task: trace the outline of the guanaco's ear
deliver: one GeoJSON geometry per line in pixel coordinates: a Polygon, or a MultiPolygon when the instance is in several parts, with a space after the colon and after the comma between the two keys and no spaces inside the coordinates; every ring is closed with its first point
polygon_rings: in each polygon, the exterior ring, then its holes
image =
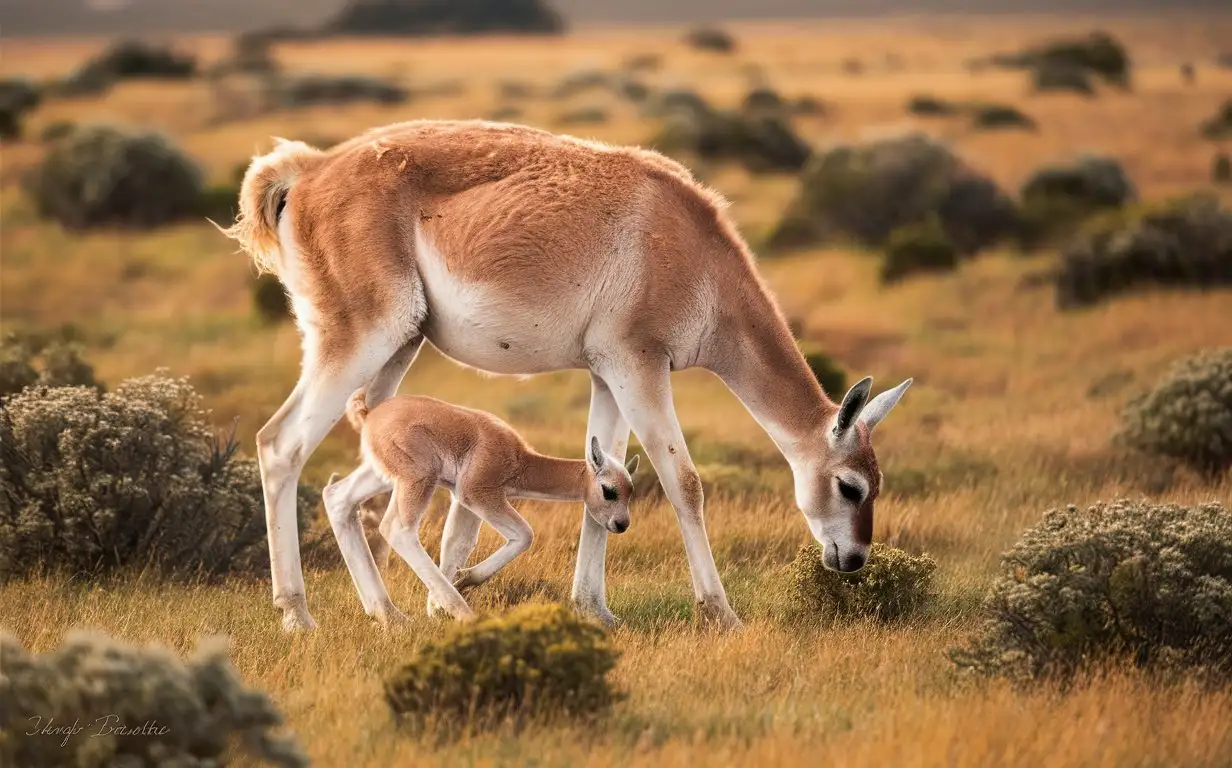
{"type": "Polygon", "coordinates": [[[843,399],[836,417],[834,428],[834,435],[838,436],[844,433],[853,425],[867,401],[871,390],[872,382],[872,377],[866,377],[853,385],[843,399]]]}
{"type": "Polygon", "coordinates": [[[871,400],[860,413],[859,420],[866,424],[870,433],[879,424],[897,403],[914,380],[909,378],[896,387],[880,394],[871,400]]]}
{"type": "Polygon", "coordinates": [[[634,454],[631,459],[629,459],[626,465],[626,469],[629,474],[633,475],[639,465],[640,454],[634,454]]]}
{"type": "Polygon", "coordinates": [[[590,449],[588,456],[589,460],[594,471],[598,472],[603,468],[604,462],[604,455],[601,449],[597,436],[591,436],[590,449]]]}

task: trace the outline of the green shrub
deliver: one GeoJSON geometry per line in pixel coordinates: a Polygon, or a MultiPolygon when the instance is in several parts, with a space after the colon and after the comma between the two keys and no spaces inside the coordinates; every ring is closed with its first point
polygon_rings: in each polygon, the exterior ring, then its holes
{"type": "Polygon", "coordinates": [[[888,240],[879,279],[884,283],[894,283],[909,275],[918,273],[951,271],[957,268],[960,257],[937,217],[931,217],[925,221],[900,227],[892,232],[888,240]]]}
{"type": "Polygon", "coordinates": [[[847,375],[843,368],[830,356],[818,350],[805,347],[804,352],[805,360],[810,370],[821,385],[824,391],[833,398],[838,397],[845,393],[847,389],[847,375]]]}
{"type": "Polygon", "coordinates": [[[1232,138],[1232,98],[1224,101],[1217,113],[1203,123],[1201,127],[1201,132],[1204,137],[1211,140],[1221,140],[1232,138]]]}
{"type": "Polygon", "coordinates": [[[308,74],[304,75],[277,78],[269,95],[275,106],[286,108],[299,108],[320,105],[343,105],[366,102],[388,105],[400,104],[410,99],[410,92],[400,84],[380,78],[361,75],[328,75],[308,74]]]}
{"type": "Polygon", "coordinates": [[[1113,158],[1087,154],[1064,163],[1048,165],[1036,171],[1025,181],[1020,190],[1022,231],[1020,236],[1025,246],[1031,247],[1049,240],[1072,235],[1080,224],[1099,211],[1119,208],[1135,200],[1137,196],[1136,188],[1121,163],[1113,158]]]}
{"type": "Polygon", "coordinates": [[[1000,572],[984,600],[978,629],[964,647],[950,649],[949,656],[957,666],[985,675],[1028,681],[1047,676],[1065,682],[1087,666],[1115,660],[1167,671],[1189,671],[1226,681],[1232,673],[1232,514],[1215,502],[1187,507],[1121,500],[1080,509],[1074,506],[1048,511],[1038,525],[1026,531],[1012,549],[1002,557],[1000,572]]]}
{"type": "Polygon", "coordinates": [[[264,273],[253,279],[252,288],[254,309],[259,317],[268,324],[277,324],[292,318],[292,310],[289,297],[282,283],[275,275],[264,273]]]}
{"type": "Polygon", "coordinates": [[[693,48],[721,53],[733,53],[736,48],[736,40],[728,31],[715,27],[699,27],[689,31],[685,37],[685,42],[693,48]]]}
{"type": "Polygon", "coordinates": [[[1194,197],[1143,210],[1111,214],[1092,223],[1090,231],[1063,251],[1060,267],[1054,274],[1057,307],[1067,309],[1091,305],[1112,296],[1150,286],[1207,289],[1232,284],[1232,213],[1221,209],[1218,200],[1194,197]]]}
{"type": "Polygon", "coordinates": [[[1130,402],[1122,414],[1123,424],[1117,437],[1132,448],[1148,453],[1179,460],[1202,472],[1217,474],[1232,468],[1232,347],[1206,351],[1178,362],[1154,389],[1130,402]]]}
{"type": "Polygon", "coordinates": [[[80,128],[52,146],[27,183],[40,215],[54,219],[67,228],[79,229],[103,226],[154,227],[194,214],[199,210],[202,187],[202,173],[195,163],[163,135],[102,125],[80,128]]]}
{"type": "Polygon", "coordinates": [[[950,116],[960,112],[960,106],[946,100],[929,95],[915,95],[909,101],[907,107],[908,112],[918,116],[950,116]]]}
{"type": "Polygon", "coordinates": [[[448,726],[487,726],[512,718],[522,721],[598,715],[619,698],[607,678],[619,655],[610,645],[602,628],[561,605],[523,605],[502,616],[451,626],[442,638],[425,644],[406,665],[392,675],[385,684],[386,700],[397,717],[413,724],[435,721],[448,726]]]}
{"type": "Polygon", "coordinates": [[[1232,157],[1225,153],[1217,153],[1212,161],[1212,168],[1211,172],[1212,182],[1216,184],[1232,184],[1232,157]]]}
{"type": "Polygon", "coordinates": [[[927,555],[914,556],[902,550],[879,543],[873,543],[867,563],[861,570],[851,573],[842,573],[824,568],[822,549],[812,543],[802,548],[788,570],[791,586],[799,600],[809,611],[827,619],[854,617],[866,617],[888,622],[902,619],[920,610],[935,598],[934,575],[937,565],[934,559],[927,555]]]}
{"type": "Polygon", "coordinates": [[[631,102],[641,104],[646,102],[651,96],[651,89],[645,83],[627,76],[619,77],[615,84],[615,88],[619,95],[631,102]]]}
{"type": "Polygon", "coordinates": [[[349,0],[337,14],[323,25],[319,33],[332,35],[423,36],[473,34],[507,32],[537,34],[559,34],[565,31],[565,20],[544,0],[422,0],[418,2],[403,0],[349,0]]]}
{"type": "Polygon", "coordinates": [[[557,116],[556,122],[562,126],[577,125],[593,125],[607,123],[610,117],[606,109],[596,106],[587,106],[574,108],[566,111],[557,116]]]}
{"type": "Polygon", "coordinates": [[[882,247],[894,229],[936,216],[959,252],[972,254],[1013,232],[1017,225],[1013,203],[990,178],[974,170],[942,143],[919,133],[884,139],[861,146],[840,146],[814,154],[802,173],[798,193],[767,238],[770,249],[792,248],[848,238],[870,247],[882,247]]]}
{"type": "Polygon", "coordinates": [[[551,97],[558,99],[567,99],[591,91],[606,91],[612,86],[612,79],[606,72],[596,69],[582,69],[566,74],[552,90],[551,97]]]}
{"type": "MultiPolygon", "coordinates": [[[[73,574],[95,574],[130,566],[165,575],[216,576],[239,571],[263,572],[269,566],[261,480],[256,461],[238,459],[234,442],[216,440],[201,409],[201,399],[186,380],[156,375],[126,380],[105,395],[90,387],[33,387],[0,402],[0,579],[49,570],[64,570],[73,574]]],[[[316,509],[316,498],[311,488],[300,486],[298,508],[302,525],[316,509]]]]}
{"type": "Polygon", "coordinates": [[[1035,68],[1068,67],[1082,69],[1100,77],[1110,84],[1121,87],[1129,87],[1131,78],[1131,62],[1125,47],[1109,34],[1102,32],[1092,32],[1084,38],[1072,38],[1058,39],[1018,55],[1017,61],[1020,65],[1035,68]]]}
{"type": "Polygon", "coordinates": [[[742,101],[741,109],[746,113],[763,112],[778,113],[785,109],[786,103],[780,94],[768,86],[762,85],[749,90],[742,101]]]}
{"type": "Polygon", "coordinates": [[[103,389],[95,378],[93,368],[81,358],[81,347],[77,343],[61,339],[46,340],[41,338],[8,333],[0,341],[0,399],[16,394],[29,387],[40,384],[48,387],[81,386],[103,389]]]}
{"type": "Polygon", "coordinates": [[[738,161],[751,172],[799,171],[811,156],[811,147],[795,131],[788,118],[780,114],[758,110],[733,112],[715,110],[691,92],[670,92],[662,96],[659,108],[668,114],[668,119],[662,131],[649,142],[654,148],[671,155],[681,155],[716,161],[738,161]]]}
{"type": "Polygon", "coordinates": [[[187,661],[160,647],[137,648],[115,642],[103,635],[78,631],[69,634],[60,648],[36,655],[30,653],[12,636],[0,632],[0,657],[3,661],[3,674],[0,678],[0,748],[11,765],[47,768],[78,768],[82,766],[187,766],[222,765],[237,752],[273,765],[296,768],[310,764],[293,739],[275,734],[285,720],[266,694],[246,688],[229,660],[225,643],[203,642],[187,661]],[[34,728],[74,728],[75,732],[30,733],[34,728]]]}
{"type": "Polygon", "coordinates": [[[197,74],[197,63],[194,57],[178,53],[171,49],[134,40],[124,40],[115,43],[88,61],[55,86],[54,90],[57,95],[69,97],[98,94],[107,90],[118,81],[129,79],[170,79],[179,80],[191,78],[197,74]]]}
{"type": "Polygon", "coordinates": [[[32,110],[38,107],[42,100],[42,91],[34,82],[27,78],[16,77],[14,78],[0,78],[0,106],[10,107],[20,112],[32,110]]]}
{"type": "Polygon", "coordinates": [[[1032,72],[1032,84],[1035,91],[1040,92],[1055,92],[1060,91],[1077,93],[1087,96],[1095,96],[1095,89],[1088,70],[1082,67],[1060,62],[1048,62],[1034,68],[1032,72]]]}
{"type": "Polygon", "coordinates": [[[973,128],[980,130],[1014,129],[1035,130],[1037,126],[1034,120],[1013,106],[998,104],[977,104],[970,107],[971,123],[973,128]]]}

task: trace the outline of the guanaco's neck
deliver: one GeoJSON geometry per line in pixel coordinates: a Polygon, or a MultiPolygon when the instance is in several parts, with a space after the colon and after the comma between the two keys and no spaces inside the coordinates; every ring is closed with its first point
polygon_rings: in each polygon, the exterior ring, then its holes
{"type": "Polygon", "coordinates": [[[827,394],[841,397],[842,393],[825,393],[809,368],[784,319],[772,300],[754,278],[751,285],[731,298],[731,304],[720,309],[713,353],[704,361],[707,367],[720,377],[772,439],[789,461],[799,458],[814,444],[812,438],[833,415],[838,407],[827,394]]]}
{"type": "Polygon", "coordinates": [[[516,487],[510,489],[513,495],[557,501],[584,501],[588,473],[585,460],[562,459],[531,452],[523,458],[521,471],[514,481],[516,487]]]}

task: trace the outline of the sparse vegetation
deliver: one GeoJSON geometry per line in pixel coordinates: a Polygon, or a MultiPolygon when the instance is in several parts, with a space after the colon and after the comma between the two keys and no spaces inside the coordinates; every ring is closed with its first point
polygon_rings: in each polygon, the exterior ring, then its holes
{"type": "Polygon", "coordinates": [[[1221,209],[1217,200],[1197,197],[1183,199],[1160,206],[1112,214],[1093,224],[1089,233],[1065,249],[1055,280],[1057,305],[1063,309],[1087,306],[1125,292],[1154,286],[1210,289],[1232,284],[1232,213],[1221,209]]]}
{"type": "Polygon", "coordinates": [[[1016,224],[1013,204],[991,179],[974,170],[947,146],[922,134],[910,134],[876,141],[863,146],[839,146],[815,155],[803,172],[798,194],[769,237],[770,248],[791,248],[846,237],[874,247],[882,246],[894,230],[935,216],[960,253],[974,253],[1008,234],[1016,224]]]}
{"type": "Polygon", "coordinates": [[[105,125],[81,127],[53,145],[26,184],[40,215],[54,219],[68,229],[81,229],[106,226],[147,228],[165,224],[199,211],[202,191],[202,173],[195,163],[162,134],[105,125]]]}
{"type": "Polygon", "coordinates": [[[951,271],[958,267],[959,255],[936,215],[918,223],[905,225],[894,230],[889,236],[880,276],[883,283],[896,282],[912,274],[951,271]]]}
{"type": "Polygon", "coordinates": [[[1232,669],[1232,517],[1220,504],[1180,505],[1121,501],[1049,510],[1039,524],[1028,530],[1002,559],[1001,571],[983,603],[981,624],[967,646],[951,650],[951,657],[960,668],[1025,682],[1047,677],[1069,683],[1080,670],[1115,661],[1170,673],[1189,673],[1225,682],[1232,669]]]}
{"type": "Polygon", "coordinates": [[[971,123],[974,128],[981,130],[1019,129],[1035,131],[1038,126],[1034,120],[1017,108],[1009,105],[995,104],[980,104],[970,107],[971,123]]]}
{"type": "Polygon", "coordinates": [[[8,333],[0,341],[0,400],[19,393],[28,387],[39,385],[50,387],[81,386],[102,389],[101,384],[96,380],[92,366],[83,359],[81,345],[65,339],[23,335],[8,333]]]}
{"type": "Polygon", "coordinates": [[[40,654],[32,654],[7,632],[0,632],[0,655],[4,665],[0,688],[7,706],[0,722],[0,740],[8,765],[50,768],[77,768],[88,765],[221,765],[237,752],[269,765],[298,768],[310,765],[293,738],[277,735],[285,719],[266,693],[246,688],[229,660],[226,644],[215,640],[200,643],[196,653],[185,661],[162,647],[136,648],[97,633],[73,632],[59,648],[40,654]]]}
{"type": "Polygon", "coordinates": [[[150,79],[181,80],[194,77],[197,73],[197,63],[195,57],[178,52],[170,48],[135,40],[122,40],[115,43],[85,63],[64,79],[54,85],[53,92],[56,96],[69,97],[94,95],[105,91],[120,81],[134,79],[150,79]]]}
{"type": "MultiPolygon", "coordinates": [[[[126,380],[106,394],[88,386],[29,387],[0,404],[0,501],[0,579],[45,571],[64,571],[71,575],[104,573],[129,566],[155,573],[210,577],[269,568],[260,479],[255,461],[238,459],[233,441],[219,441],[206,421],[200,397],[186,380],[156,375],[126,380]]],[[[299,515],[303,524],[315,510],[315,492],[301,486],[299,515]]]]}
{"type": "Polygon", "coordinates": [[[735,38],[728,32],[716,27],[698,27],[688,32],[685,38],[686,43],[695,49],[727,54],[734,52],[736,48],[735,38]]]}
{"type": "Polygon", "coordinates": [[[824,619],[866,617],[886,621],[901,620],[919,611],[935,598],[934,573],[937,567],[935,560],[927,555],[914,556],[902,550],[879,543],[873,543],[866,566],[854,573],[842,573],[825,568],[821,549],[813,543],[802,548],[788,570],[791,585],[801,603],[812,613],[824,619]]]}
{"type": "Polygon", "coordinates": [[[1034,172],[1024,183],[1020,191],[1022,227],[1021,237],[1024,244],[1031,247],[1047,241],[1070,236],[1082,222],[1098,212],[1122,207],[1137,199],[1137,190],[1121,163],[1117,159],[1095,155],[1085,155],[1066,162],[1047,165],[1034,172]]]}
{"type": "Polygon", "coordinates": [[[564,20],[550,5],[540,0],[395,0],[351,0],[318,31],[321,35],[425,36],[494,33],[561,34],[565,29],[564,20]]]}
{"type": "Polygon", "coordinates": [[[908,103],[907,108],[909,112],[918,116],[930,117],[935,116],[948,116],[959,113],[961,106],[937,97],[928,95],[918,95],[912,97],[908,103]]]}
{"type": "Polygon", "coordinates": [[[1054,92],[1061,91],[1077,93],[1086,96],[1095,96],[1095,88],[1090,76],[1088,69],[1064,62],[1045,62],[1034,68],[1032,75],[1033,89],[1038,92],[1054,92]]]}
{"type": "Polygon", "coordinates": [[[1059,38],[1019,53],[1003,54],[992,57],[992,63],[1000,66],[1038,70],[1068,68],[1081,69],[1101,78],[1111,85],[1123,88],[1131,86],[1132,64],[1126,48],[1115,38],[1108,33],[1096,31],[1083,38],[1059,38]]]}
{"type": "Polygon", "coordinates": [[[714,109],[687,91],[664,95],[661,108],[668,112],[668,118],[662,131],[649,142],[650,146],[667,154],[697,157],[705,160],[738,161],[752,172],[796,171],[803,167],[811,154],[811,148],[796,132],[788,118],[778,113],[761,110],[726,112],[714,109]]]}
{"type": "Polygon", "coordinates": [[[410,90],[397,83],[380,78],[358,75],[321,75],[311,74],[283,77],[277,80],[270,96],[276,105],[285,108],[298,108],[324,104],[339,105],[366,102],[389,105],[403,103],[410,98],[410,90]]]}
{"type": "Polygon", "coordinates": [[[1208,350],[1178,362],[1155,388],[1130,402],[1123,413],[1123,425],[1118,438],[1129,446],[1146,453],[1181,461],[1204,473],[1215,475],[1232,468],[1232,347],[1208,350]]]}
{"type": "Polygon", "coordinates": [[[384,685],[389,706],[402,722],[413,724],[429,723],[448,728],[461,726],[482,727],[513,720],[519,722],[595,716],[605,710],[619,697],[607,677],[618,659],[601,628],[561,605],[531,605],[521,606],[500,617],[486,618],[450,628],[441,639],[425,644],[406,665],[393,674],[384,685]]]}

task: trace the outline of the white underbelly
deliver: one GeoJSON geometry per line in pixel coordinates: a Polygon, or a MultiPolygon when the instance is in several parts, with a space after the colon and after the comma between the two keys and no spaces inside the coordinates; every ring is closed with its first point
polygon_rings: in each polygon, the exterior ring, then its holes
{"type": "Polygon", "coordinates": [[[545,297],[541,303],[528,303],[503,294],[493,285],[464,283],[448,273],[438,255],[421,243],[419,263],[427,307],[427,316],[423,329],[428,340],[444,354],[465,365],[498,374],[526,375],[564,369],[586,367],[583,338],[588,324],[589,312],[582,299],[557,296],[545,297]]]}

